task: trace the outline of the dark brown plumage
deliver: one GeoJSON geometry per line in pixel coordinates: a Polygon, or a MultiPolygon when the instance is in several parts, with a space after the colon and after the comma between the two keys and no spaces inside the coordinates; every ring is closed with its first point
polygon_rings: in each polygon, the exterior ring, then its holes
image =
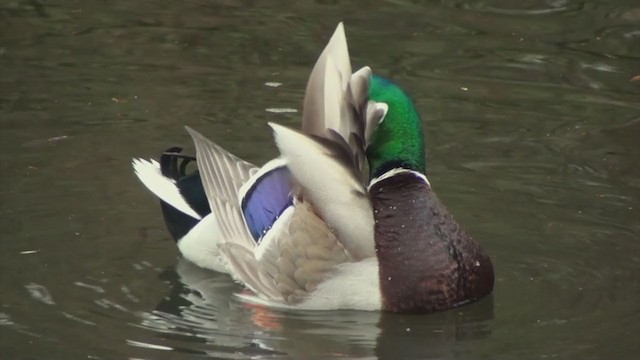
{"type": "Polygon", "coordinates": [[[447,309],[477,300],[491,293],[494,282],[493,266],[487,254],[457,223],[438,199],[428,184],[411,172],[403,172],[382,180],[372,185],[370,191],[373,203],[375,223],[375,243],[378,260],[384,310],[395,312],[433,312],[447,309]]]}

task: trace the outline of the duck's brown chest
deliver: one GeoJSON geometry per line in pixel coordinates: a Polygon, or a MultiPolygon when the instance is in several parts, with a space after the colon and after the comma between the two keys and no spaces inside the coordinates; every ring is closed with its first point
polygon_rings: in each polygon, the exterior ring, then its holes
{"type": "Polygon", "coordinates": [[[475,241],[462,230],[431,190],[430,186],[413,173],[402,173],[375,183],[369,190],[372,198],[374,211],[376,253],[378,257],[382,298],[385,310],[396,312],[433,312],[447,309],[479,299],[491,293],[494,281],[492,264],[487,254],[475,241]]]}

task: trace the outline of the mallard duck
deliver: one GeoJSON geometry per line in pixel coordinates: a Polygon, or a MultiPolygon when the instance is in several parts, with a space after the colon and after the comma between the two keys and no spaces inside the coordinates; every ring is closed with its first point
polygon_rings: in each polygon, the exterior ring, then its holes
{"type": "Polygon", "coordinates": [[[187,175],[184,164],[192,159],[180,155],[179,149],[170,149],[159,162],[134,159],[135,173],[149,189],[161,199],[164,216],[182,254],[196,265],[227,273],[251,290],[238,295],[244,300],[274,307],[321,310],[338,309],[379,310],[395,312],[432,312],[448,309],[477,300],[491,293],[494,283],[493,266],[487,253],[457,223],[437,198],[425,174],[426,170],[422,121],[410,98],[393,82],[372,74],[369,66],[352,73],[343,25],[339,24],[311,72],[305,95],[301,132],[270,122],[280,156],[259,168],[229,153],[191,128],[186,127],[195,144],[198,172],[187,175]]]}

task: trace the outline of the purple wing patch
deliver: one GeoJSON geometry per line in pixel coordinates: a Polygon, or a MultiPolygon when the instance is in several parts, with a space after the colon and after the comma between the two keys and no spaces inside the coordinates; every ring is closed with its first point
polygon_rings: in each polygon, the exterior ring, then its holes
{"type": "Polygon", "coordinates": [[[242,211],[251,234],[256,242],[258,243],[282,213],[286,209],[293,203],[291,192],[291,175],[289,170],[285,165],[275,168],[267,172],[255,181],[247,191],[241,203],[242,211]]]}

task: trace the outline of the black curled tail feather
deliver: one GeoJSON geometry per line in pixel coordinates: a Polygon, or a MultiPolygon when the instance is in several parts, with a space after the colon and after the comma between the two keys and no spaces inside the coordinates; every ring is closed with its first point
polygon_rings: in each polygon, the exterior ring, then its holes
{"type": "Polygon", "coordinates": [[[191,161],[196,161],[195,156],[187,155],[181,153],[183,149],[180,147],[175,146],[167,149],[162,154],[160,158],[160,166],[162,175],[177,181],[186,176],[186,168],[191,161]]]}

